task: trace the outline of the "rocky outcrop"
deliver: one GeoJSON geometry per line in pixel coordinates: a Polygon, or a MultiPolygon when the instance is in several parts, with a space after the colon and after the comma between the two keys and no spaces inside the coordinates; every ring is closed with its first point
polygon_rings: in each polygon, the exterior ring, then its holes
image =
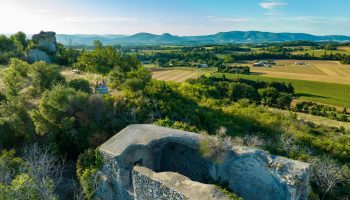
{"type": "Polygon", "coordinates": [[[42,31],[38,34],[36,34],[32,36],[32,40],[33,40],[37,48],[38,48],[50,54],[52,53],[56,53],[57,52],[57,48],[56,33],[54,32],[44,32],[42,31]]]}
{"type": "Polygon", "coordinates": [[[219,163],[213,162],[203,157],[199,151],[199,145],[204,138],[199,134],[151,125],[133,125],[124,129],[101,146],[100,151],[104,159],[104,166],[100,173],[102,178],[95,198],[99,199],[122,200],[137,199],[137,193],[146,196],[159,195],[164,193],[175,196],[169,200],[185,198],[190,199],[197,199],[188,195],[194,193],[197,197],[205,196],[205,191],[195,191],[196,186],[205,187],[206,184],[215,183],[226,186],[232,191],[245,199],[254,200],[306,200],[308,196],[308,189],[310,168],[308,164],[273,155],[261,150],[246,147],[232,146],[223,161],[219,163]],[[141,170],[135,165],[147,168],[149,170],[141,170]],[[150,183],[148,184],[138,184],[142,181],[150,183]],[[167,179],[168,175],[174,178],[167,179]],[[189,179],[183,179],[184,175],[189,179]],[[182,186],[186,191],[181,190],[182,186]]]}
{"type": "Polygon", "coordinates": [[[47,53],[38,49],[32,49],[28,51],[27,56],[27,60],[29,63],[33,63],[41,61],[43,61],[47,63],[51,63],[51,60],[47,53]]]}
{"type": "Polygon", "coordinates": [[[39,61],[43,61],[51,64],[51,60],[50,55],[54,55],[57,51],[57,47],[56,34],[55,32],[43,32],[43,31],[38,34],[32,35],[32,39],[35,45],[35,48],[31,49],[27,52],[27,61],[31,63],[34,63],[39,61]]]}

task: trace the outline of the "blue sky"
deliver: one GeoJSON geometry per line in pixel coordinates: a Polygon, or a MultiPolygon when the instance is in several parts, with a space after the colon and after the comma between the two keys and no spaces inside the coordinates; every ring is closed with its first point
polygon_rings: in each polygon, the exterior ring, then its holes
{"type": "Polygon", "coordinates": [[[350,0],[0,0],[0,33],[10,33],[21,31],[28,33],[35,33],[41,30],[51,30],[59,33],[78,34],[132,34],[140,32],[147,32],[159,34],[164,33],[170,33],[178,35],[199,35],[210,34],[222,31],[233,31],[240,30],[244,31],[253,30],[275,32],[304,32],[318,35],[337,34],[350,35],[350,13],[348,9],[350,5],[350,0]]]}

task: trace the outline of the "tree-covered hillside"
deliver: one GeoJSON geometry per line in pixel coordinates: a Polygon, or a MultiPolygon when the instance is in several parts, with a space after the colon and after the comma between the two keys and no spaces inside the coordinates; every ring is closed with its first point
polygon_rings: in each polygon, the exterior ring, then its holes
{"type": "MultiPolygon", "coordinates": [[[[311,163],[312,169],[310,199],[339,199],[349,197],[350,159],[350,132],[342,128],[331,128],[326,125],[321,126],[299,120],[292,114],[288,116],[270,112],[267,107],[289,108],[294,92],[294,86],[281,82],[252,81],[244,79],[231,80],[224,77],[202,77],[182,83],[170,83],[151,79],[151,71],[142,66],[137,58],[110,46],[103,46],[100,42],[96,42],[93,50],[75,50],[60,46],[52,64],[41,62],[30,64],[16,56],[7,55],[8,66],[1,73],[0,106],[0,192],[5,199],[93,199],[98,177],[98,171],[101,166],[101,159],[96,148],[129,124],[147,123],[213,135],[222,134],[235,144],[261,148],[274,154],[311,163]],[[102,76],[111,90],[110,94],[102,95],[93,93],[94,83],[85,79],[69,79],[61,74],[67,66],[72,67],[82,73],[96,73],[102,76]],[[65,172],[67,162],[76,163],[76,176],[65,172]],[[61,189],[63,178],[73,186],[61,189]]],[[[15,44],[11,50],[21,49],[23,45],[16,44],[17,39],[6,38],[9,44],[15,44]]],[[[30,40],[24,39],[23,44],[31,44],[30,40]]]]}

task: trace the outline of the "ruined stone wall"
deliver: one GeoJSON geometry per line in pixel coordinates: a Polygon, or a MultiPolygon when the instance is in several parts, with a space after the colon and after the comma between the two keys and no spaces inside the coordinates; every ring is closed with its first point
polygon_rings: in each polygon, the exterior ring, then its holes
{"type": "Polygon", "coordinates": [[[133,175],[134,196],[135,200],[156,200],[154,199],[161,200],[189,200],[185,196],[178,192],[168,187],[164,184],[157,180],[153,179],[149,176],[142,173],[134,169],[132,173],[133,175]]]}
{"type": "MultiPolygon", "coordinates": [[[[101,146],[100,151],[105,160],[105,165],[100,173],[104,177],[96,193],[100,194],[99,199],[114,200],[145,199],[162,199],[160,195],[176,195],[172,192],[180,190],[167,190],[171,188],[179,188],[189,199],[195,199],[191,195],[205,194],[218,195],[215,189],[203,185],[212,181],[221,185],[228,186],[232,191],[245,199],[258,200],[306,200],[308,196],[308,188],[310,172],[309,164],[272,155],[267,152],[258,149],[236,146],[232,146],[223,163],[214,163],[203,158],[198,152],[198,146],[202,137],[202,135],[151,125],[132,125],[123,130],[101,146]],[[152,171],[152,176],[143,176],[133,173],[135,166],[143,166],[152,171]],[[154,173],[159,174],[158,179],[151,179],[154,173]],[[137,194],[144,196],[137,199],[137,194]],[[183,175],[178,177],[173,173],[183,175]]],[[[182,199],[175,196],[175,198],[163,198],[166,199],[182,199]]]]}

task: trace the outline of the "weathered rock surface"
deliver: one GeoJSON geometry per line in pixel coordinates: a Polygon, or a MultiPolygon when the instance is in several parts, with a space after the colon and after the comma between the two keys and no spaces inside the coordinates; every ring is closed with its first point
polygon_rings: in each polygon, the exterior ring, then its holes
{"type": "Polygon", "coordinates": [[[41,61],[43,61],[47,63],[51,63],[51,60],[47,53],[38,49],[32,49],[28,51],[27,56],[27,60],[29,63],[33,63],[41,61]]]}
{"type": "MultiPolygon", "coordinates": [[[[306,200],[308,195],[309,174],[310,170],[309,164],[271,155],[264,151],[252,148],[233,146],[224,161],[219,164],[203,158],[199,152],[199,145],[203,137],[198,134],[151,125],[132,125],[123,130],[101,146],[100,151],[104,158],[105,163],[101,173],[102,181],[97,191],[96,199],[126,200],[133,199],[141,199],[137,197],[138,191],[149,192],[149,195],[169,192],[169,190],[163,191],[163,186],[171,190],[174,197],[168,199],[182,199],[178,196],[185,196],[192,192],[196,193],[197,184],[218,183],[226,185],[237,194],[245,199],[254,200],[306,200]],[[146,179],[148,173],[149,180],[157,181],[150,188],[148,184],[134,184],[146,179]],[[179,178],[179,182],[174,178],[168,179],[163,176],[177,176],[173,173],[180,174],[190,179],[179,178]],[[148,168],[153,173],[143,171],[142,176],[134,170],[139,171],[138,165],[148,168]],[[184,182],[189,184],[186,191],[176,188],[177,184],[180,188],[184,182]]],[[[190,199],[196,199],[190,196],[186,196],[190,199]]],[[[202,194],[197,192],[198,197],[202,194]]]]}
{"type": "Polygon", "coordinates": [[[57,52],[57,48],[56,33],[54,32],[44,32],[42,31],[38,34],[36,34],[32,36],[32,39],[38,48],[43,50],[47,52],[48,53],[53,53],[57,52]]]}
{"type": "Polygon", "coordinates": [[[134,193],[135,199],[150,200],[156,199],[163,200],[175,199],[188,200],[188,199],[195,200],[229,200],[228,196],[219,191],[215,186],[192,181],[188,178],[180,174],[172,172],[166,172],[156,173],[151,170],[150,169],[138,166],[135,166],[133,170],[133,179],[134,193]],[[154,191],[151,193],[148,191],[154,191]]]}

